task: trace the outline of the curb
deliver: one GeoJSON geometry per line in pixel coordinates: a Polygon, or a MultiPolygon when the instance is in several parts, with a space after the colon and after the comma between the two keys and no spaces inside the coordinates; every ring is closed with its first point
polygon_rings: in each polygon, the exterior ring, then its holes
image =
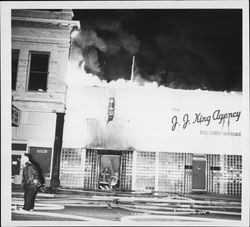
{"type": "MultiPolygon", "coordinates": [[[[39,193],[38,192],[37,197],[49,197],[47,198],[51,197],[51,198],[55,197],[55,194],[43,193],[39,193]]],[[[10,194],[15,195],[22,195],[23,197],[24,193],[25,192],[13,192],[10,194]]]]}
{"type": "MultiPolygon", "coordinates": [[[[14,210],[13,213],[20,214],[25,214],[41,216],[47,216],[61,218],[66,218],[73,219],[75,221],[86,221],[90,222],[99,223],[103,221],[103,219],[93,218],[81,216],[68,214],[62,213],[64,214],[54,213],[46,212],[30,211],[14,210]]],[[[116,223],[118,222],[110,221],[106,221],[105,219],[105,222],[112,224],[116,223]]]]}
{"type": "MultiPolygon", "coordinates": [[[[230,220],[225,220],[210,218],[190,217],[186,216],[184,217],[172,215],[166,216],[168,215],[152,215],[145,214],[141,215],[137,215],[127,216],[121,217],[121,222],[132,224],[132,226],[136,225],[136,222],[142,224],[142,223],[146,223],[145,227],[149,225],[149,223],[155,224],[155,220],[150,222],[150,219],[158,219],[157,224],[161,223],[165,225],[164,226],[169,222],[173,223],[174,222],[176,226],[176,224],[181,223],[181,227],[184,223],[192,223],[191,227],[192,226],[196,226],[199,223],[206,223],[206,226],[211,226],[212,223],[219,224],[223,224],[223,226],[227,226],[226,224],[230,224],[229,226],[238,226],[240,225],[240,221],[230,220]],[[163,220],[165,219],[169,219],[169,221],[163,220]],[[193,224],[196,223],[197,223],[197,224],[193,224]]],[[[199,226],[204,226],[202,225],[198,225],[199,226]]]]}

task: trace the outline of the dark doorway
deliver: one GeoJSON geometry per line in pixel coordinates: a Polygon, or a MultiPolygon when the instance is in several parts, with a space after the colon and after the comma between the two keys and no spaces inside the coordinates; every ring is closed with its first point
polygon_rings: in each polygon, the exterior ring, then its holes
{"type": "Polygon", "coordinates": [[[130,191],[132,190],[132,178],[133,156],[133,151],[115,150],[91,149],[87,149],[86,155],[85,172],[84,189],[92,190],[95,189],[100,189],[100,181],[104,182],[103,181],[103,175],[110,189],[111,177],[117,173],[119,179],[118,182],[118,187],[115,188],[115,190],[130,191]],[[104,171],[105,167],[109,167],[108,174],[100,174],[104,171]],[[105,178],[109,178],[108,180],[105,178]]]}
{"type": "Polygon", "coordinates": [[[119,173],[120,171],[120,155],[101,155],[100,165],[100,169],[101,171],[105,168],[107,167],[109,169],[110,173],[111,177],[112,176],[116,173],[119,173]]]}
{"type": "Polygon", "coordinates": [[[12,155],[12,176],[19,175],[20,173],[20,165],[21,155],[12,155]]]}
{"type": "Polygon", "coordinates": [[[98,178],[98,188],[103,190],[104,189],[112,189],[112,188],[117,190],[119,189],[119,185],[121,173],[121,152],[113,151],[99,151],[99,159],[98,178]]]}

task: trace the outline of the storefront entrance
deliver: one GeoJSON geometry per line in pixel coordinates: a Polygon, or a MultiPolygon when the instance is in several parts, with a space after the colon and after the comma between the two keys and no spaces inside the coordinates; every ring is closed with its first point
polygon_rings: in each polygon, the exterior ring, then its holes
{"type": "Polygon", "coordinates": [[[206,161],[205,157],[195,157],[194,155],[193,160],[193,166],[192,187],[192,191],[205,191],[206,189],[206,161]]]}
{"type": "Polygon", "coordinates": [[[100,170],[102,171],[106,168],[108,168],[110,172],[111,177],[112,176],[116,173],[119,173],[120,171],[120,162],[121,156],[119,155],[101,155],[100,162],[100,170]]]}
{"type": "Polygon", "coordinates": [[[99,169],[98,188],[103,190],[108,189],[117,189],[118,191],[119,187],[120,171],[120,165],[121,155],[109,154],[101,154],[99,158],[100,163],[99,166],[100,167],[99,169]]]}
{"type": "Polygon", "coordinates": [[[86,159],[84,179],[84,189],[90,189],[107,190],[111,189],[111,178],[116,176],[119,180],[118,184],[112,189],[121,190],[132,190],[132,168],[133,152],[131,151],[104,150],[91,149],[86,149],[86,159]],[[100,186],[100,181],[102,183],[100,186]]]}
{"type": "Polygon", "coordinates": [[[20,167],[21,157],[23,156],[19,155],[12,155],[12,177],[16,176],[14,175],[19,175],[20,173],[20,167]]]}
{"type": "Polygon", "coordinates": [[[27,148],[27,144],[25,143],[12,143],[12,158],[11,162],[12,170],[11,176],[12,174],[12,183],[17,184],[21,184],[22,177],[21,162],[22,155],[23,157],[26,152],[27,148]]]}

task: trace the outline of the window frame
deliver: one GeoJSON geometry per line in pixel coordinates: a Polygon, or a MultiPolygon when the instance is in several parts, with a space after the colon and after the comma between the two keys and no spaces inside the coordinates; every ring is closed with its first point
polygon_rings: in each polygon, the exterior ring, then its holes
{"type": "Polygon", "coordinates": [[[26,91],[31,92],[47,92],[48,88],[48,84],[49,70],[50,58],[51,52],[47,51],[35,51],[31,50],[32,51],[29,51],[28,65],[27,78],[26,87],[26,91]],[[47,55],[48,59],[47,78],[46,76],[46,86],[45,90],[42,91],[29,89],[30,83],[31,66],[32,54],[43,55],[47,55]]]}
{"type": "Polygon", "coordinates": [[[20,53],[20,49],[12,49],[11,56],[11,90],[15,91],[17,86],[18,71],[19,61],[20,53]],[[16,52],[17,54],[17,64],[15,72],[16,72],[15,84],[14,89],[12,84],[13,82],[13,75],[12,77],[13,73],[13,61],[12,63],[13,59],[13,52],[16,52]]]}

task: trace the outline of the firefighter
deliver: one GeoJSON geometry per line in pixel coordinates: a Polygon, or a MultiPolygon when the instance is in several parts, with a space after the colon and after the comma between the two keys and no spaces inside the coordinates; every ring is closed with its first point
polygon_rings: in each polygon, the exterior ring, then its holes
{"type": "Polygon", "coordinates": [[[21,160],[21,164],[24,166],[23,169],[22,181],[21,186],[24,190],[24,203],[23,210],[29,211],[33,211],[34,210],[34,206],[35,198],[38,192],[40,187],[44,184],[44,178],[42,174],[42,171],[39,165],[35,162],[33,160],[30,156],[25,156],[27,155],[23,156],[21,160]]]}
{"type": "Polygon", "coordinates": [[[109,168],[107,167],[105,167],[103,171],[99,174],[99,188],[103,190],[108,190],[109,188],[109,183],[110,179],[109,168]]]}
{"type": "Polygon", "coordinates": [[[117,190],[119,187],[119,176],[118,172],[114,172],[116,173],[111,177],[110,184],[110,188],[113,190],[117,190]]]}

